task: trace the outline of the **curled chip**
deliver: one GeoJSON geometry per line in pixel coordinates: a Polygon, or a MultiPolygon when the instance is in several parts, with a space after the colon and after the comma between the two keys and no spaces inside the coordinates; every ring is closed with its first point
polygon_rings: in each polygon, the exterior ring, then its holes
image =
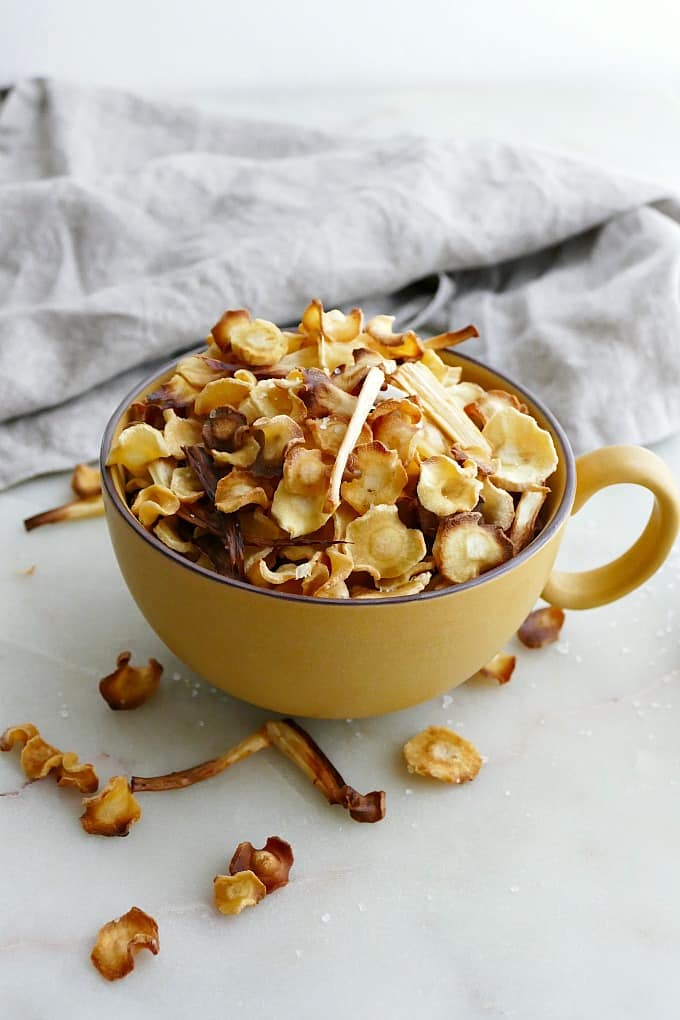
{"type": "Polygon", "coordinates": [[[159,517],[167,517],[176,514],[180,507],[180,499],[172,490],[161,485],[153,484],[142,489],[138,492],[131,508],[140,521],[145,527],[149,528],[156,522],[159,517]]]}
{"type": "Polygon", "coordinates": [[[176,527],[172,522],[166,519],[162,519],[153,529],[156,536],[164,545],[185,556],[195,562],[199,559],[200,551],[196,545],[192,542],[183,540],[177,532],[176,527]]]}
{"type": "Polygon", "coordinates": [[[219,373],[209,364],[209,360],[203,355],[190,355],[179,362],[177,366],[177,373],[182,377],[193,387],[200,389],[204,387],[211,381],[219,377],[219,373]]]}
{"type": "Polygon", "coordinates": [[[136,423],[125,428],[120,434],[112,446],[107,461],[108,466],[119,464],[126,468],[133,475],[140,473],[148,463],[158,458],[171,456],[163,432],[145,423],[136,423]]]}
{"type": "Polygon", "coordinates": [[[264,847],[256,850],[250,842],[243,842],[238,845],[229,865],[230,876],[247,871],[254,873],[264,886],[268,894],[288,884],[290,871],[294,861],[293,851],[289,843],[277,836],[272,836],[267,839],[264,847]]]}
{"type": "Polygon", "coordinates": [[[75,466],[71,480],[71,487],[78,498],[83,499],[97,496],[101,494],[101,474],[99,470],[91,467],[84,463],[80,463],[75,466]]]}
{"type": "Polygon", "coordinates": [[[495,680],[501,685],[506,684],[511,679],[516,663],[516,659],[513,655],[503,652],[499,652],[485,665],[479,671],[479,675],[495,680]]]}
{"type": "Polygon", "coordinates": [[[104,978],[111,981],[124,977],[134,969],[134,956],[139,949],[148,949],[156,956],[159,951],[159,937],[158,926],[155,920],[139,908],[133,906],[126,914],[104,925],[99,931],[96,942],[91,954],[91,961],[104,978]]]}
{"type": "Polygon", "coordinates": [[[541,428],[534,418],[509,405],[497,411],[484,426],[482,434],[491,447],[493,456],[499,463],[492,475],[492,481],[498,486],[514,492],[518,492],[540,485],[555,471],[558,461],[552,437],[549,432],[541,428]]]}
{"type": "Polygon", "coordinates": [[[433,778],[440,781],[459,784],[473,780],[477,776],[482,764],[482,758],[474,745],[446,727],[431,726],[409,740],[403,747],[404,758],[409,772],[433,778]]]}
{"type": "Polygon", "coordinates": [[[117,656],[117,669],[99,682],[99,690],[109,707],[115,710],[125,710],[134,709],[145,703],[158,689],[163,669],[162,665],[154,658],[150,658],[147,667],[135,667],[130,665],[131,653],[126,650],[117,656]]]}
{"type": "Polygon", "coordinates": [[[201,441],[202,433],[202,426],[200,422],[193,419],[179,418],[173,409],[169,409],[164,412],[165,418],[165,424],[163,434],[169,455],[178,459],[185,459],[184,447],[191,446],[201,441]]]}
{"type": "Polygon", "coordinates": [[[527,648],[540,648],[559,639],[565,616],[564,611],[556,606],[549,606],[532,611],[525,620],[518,631],[518,638],[527,648]]]}
{"type": "Polygon", "coordinates": [[[263,319],[247,320],[241,319],[230,324],[228,334],[231,350],[238,359],[250,365],[272,365],[279,361],[287,352],[287,341],[279,328],[273,323],[263,319]]]}
{"type": "Polygon", "coordinates": [[[503,563],[513,555],[513,546],[505,534],[494,526],[480,524],[481,514],[476,512],[458,514],[443,520],[439,527],[433,547],[434,559],[441,574],[450,581],[461,583],[477,577],[486,571],[503,563]]]}
{"type": "Polygon", "coordinates": [[[541,487],[531,490],[526,490],[522,492],[516,509],[513,524],[509,536],[517,553],[533,539],[536,526],[536,520],[549,492],[548,487],[541,487]]]}
{"type": "Polygon", "coordinates": [[[489,478],[484,478],[482,483],[481,496],[482,504],[480,509],[485,523],[496,526],[505,531],[511,528],[515,517],[515,508],[513,499],[509,492],[494,485],[489,478]]]}
{"type": "Polygon", "coordinates": [[[215,904],[220,913],[230,915],[240,914],[245,908],[257,905],[265,896],[267,892],[266,887],[257,875],[251,870],[245,870],[235,874],[225,875],[217,875],[214,879],[214,898],[215,904]]]}
{"type": "Polygon", "coordinates": [[[364,513],[376,504],[394,504],[406,486],[408,477],[397,452],[386,448],[382,443],[377,441],[368,444],[357,446],[349,458],[346,470],[353,478],[341,485],[342,498],[360,514],[364,513]]]}
{"type": "Polygon", "coordinates": [[[212,329],[211,334],[215,343],[221,350],[228,351],[230,347],[231,332],[234,327],[248,325],[251,321],[251,317],[249,312],[244,309],[226,310],[220,319],[212,329]]]}
{"type": "Polygon", "coordinates": [[[298,422],[304,421],[307,415],[306,405],[297,391],[302,391],[303,385],[302,377],[298,377],[295,373],[291,373],[292,377],[284,379],[273,378],[260,380],[252,389],[247,399],[239,405],[239,409],[245,416],[249,424],[262,417],[273,417],[283,413],[298,422]]]}
{"type": "Polygon", "coordinates": [[[16,743],[22,743],[21,764],[28,779],[32,781],[42,779],[53,773],[59,786],[76,788],[80,793],[92,793],[98,789],[98,777],[93,765],[79,762],[78,755],[72,752],[63,752],[44,741],[34,724],[22,724],[8,728],[0,737],[0,751],[10,751],[16,743]]]}
{"type": "Polygon", "coordinates": [[[367,572],[376,579],[396,577],[406,572],[424,557],[427,550],[425,540],[421,531],[407,528],[400,520],[397,507],[393,505],[379,505],[372,508],[347,526],[346,536],[355,569],[367,572]]]}
{"type": "Polygon", "coordinates": [[[382,442],[384,446],[397,452],[403,464],[407,466],[412,458],[410,447],[421,425],[423,415],[421,409],[411,400],[394,398],[380,402],[369,416],[368,422],[371,427],[375,439],[382,442]]]}
{"type": "Polygon", "coordinates": [[[421,465],[417,489],[418,497],[422,506],[436,515],[444,517],[460,512],[473,510],[477,503],[483,484],[477,477],[477,465],[470,461],[461,466],[450,457],[440,455],[428,458],[421,465]]]}
{"type": "Polygon", "coordinates": [[[285,456],[292,444],[302,443],[304,439],[304,434],[300,425],[293,419],[287,415],[282,414],[268,418],[264,417],[256,419],[252,426],[254,436],[258,443],[258,452],[255,469],[256,474],[276,475],[282,469],[285,456]]]}
{"type": "Polygon", "coordinates": [[[239,468],[235,468],[218,482],[215,497],[215,507],[224,513],[232,513],[246,506],[255,505],[265,508],[270,506],[270,496],[263,486],[264,482],[256,477],[251,471],[239,468]]]}
{"type": "Polygon", "coordinates": [[[138,822],[142,814],[141,807],[132,793],[127,778],[123,776],[116,776],[110,779],[106,787],[97,795],[83,800],[84,811],[80,818],[83,829],[89,834],[108,836],[127,836],[132,826],[138,822]]]}
{"type": "Polygon", "coordinates": [[[378,315],[366,323],[365,330],[368,338],[366,346],[387,358],[409,358],[418,357],[421,353],[421,348],[416,334],[410,331],[399,334],[394,334],[392,328],[395,316],[378,315]]]}
{"type": "Polygon", "coordinates": [[[254,377],[249,377],[251,373],[244,372],[237,376],[214,380],[206,385],[196,398],[194,408],[196,414],[202,416],[208,415],[213,411],[219,408],[229,407],[234,410],[240,403],[248,397],[256,381],[254,377]]]}
{"type": "Polygon", "coordinates": [[[171,490],[177,497],[181,503],[192,503],[196,502],[204,496],[204,490],[190,467],[177,467],[172,470],[169,486],[171,490]]]}

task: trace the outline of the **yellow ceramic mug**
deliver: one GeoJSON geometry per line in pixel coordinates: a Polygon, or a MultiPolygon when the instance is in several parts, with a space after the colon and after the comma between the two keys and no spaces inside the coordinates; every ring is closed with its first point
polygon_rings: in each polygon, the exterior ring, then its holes
{"type": "Polygon", "coordinates": [[[169,377],[172,366],[137,389],[124,401],[107,426],[102,446],[103,487],[109,531],[122,573],[138,606],[163,642],[200,676],[237,697],[278,712],[294,715],[333,718],[368,716],[401,709],[430,698],[465,681],[502,648],[540,597],[571,610],[593,607],[617,599],[645,581],[665,560],[679,528],[680,498],[669,469],[656,455],[640,447],[616,446],[600,449],[575,460],[561,427],[541,404],[511,381],[468,358],[451,354],[445,360],[463,367],[464,377],[487,388],[503,388],[517,393],[554,439],[560,463],[552,479],[545,526],[537,537],[513,559],[474,580],[449,589],[396,599],[374,600],[317,600],[259,589],[206,571],[169,549],[141,526],[126,507],[119,470],[104,467],[111,444],[125,423],[127,407],[169,377]],[[612,563],[582,573],[551,572],[569,516],[600,488],[619,483],[635,483],[652,490],[655,504],[645,530],[633,547],[612,563]]]}

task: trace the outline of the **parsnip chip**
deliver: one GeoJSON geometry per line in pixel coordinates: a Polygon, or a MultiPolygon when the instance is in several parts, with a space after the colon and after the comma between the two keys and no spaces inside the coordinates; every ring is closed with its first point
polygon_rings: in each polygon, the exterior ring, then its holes
{"type": "Polygon", "coordinates": [[[239,409],[245,416],[249,424],[262,417],[271,418],[280,415],[286,415],[299,423],[305,420],[307,416],[307,408],[302,398],[303,388],[303,382],[301,377],[300,380],[280,379],[266,379],[258,381],[246,399],[239,404],[239,409]]]}
{"type": "Polygon", "coordinates": [[[287,342],[280,329],[272,322],[262,319],[256,319],[247,321],[241,320],[231,322],[228,332],[232,352],[238,359],[247,364],[256,366],[276,364],[287,352],[287,342]]]}
{"type": "Polygon", "coordinates": [[[10,751],[16,743],[22,743],[21,764],[28,779],[32,781],[42,779],[53,773],[59,786],[73,787],[84,793],[93,793],[98,788],[98,777],[93,765],[79,762],[78,755],[72,752],[63,752],[44,741],[34,724],[22,724],[7,729],[0,737],[0,751],[10,751]]]}
{"type": "Polygon", "coordinates": [[[390,587],[376,590],[359,586],[352,588],[351,597],[359,599],[376,599],[408,597],[419,594],[426,589],[432,577],[432,573],[426,571],[409,580],[390,587]]]}
{"type": "Polygon", "coordinates": [[[469,325],[458,330],[439,334],[421,341],[421,348],[426,351],[430,350],[434,351],[454,346],[471,338],[475,338],[479,337],[479,333],[474,325],[469,325]]]}
{"type": "Polygon", "coordinates": [[[99,931],[96,942],[91,954],[91,961],[104,978],[110,981],[117,980],[124,977],[134,969],[136,952],[142,949],[148,949],[156,956],[160,950],[158,926],[155,920],[139,908],[133,906],[126,914],[104,925],[99,931]]]}
{"type": "Polygon", "coordinates": [[[331,511],[324,509],[330,480],[330,470],[323,460],[320,451],[307,449],[301,446],[293,445],[286,455],[283,468],[283,477],[274,494],[271,507],[272,515],[279,525],[293,538],[312,533],[322,526],[331,516],[331,511]]]}
{"type": "Polygon", "coordinates": [[[509,536],[515,548],[515,552],[519,552],[523,548],[533,539],[536,528],[537,518],[550,490],[545,486],[535,489],[523,491],[515,511],[514,519],[509,536]]]}
{"type": "Polygon", "coordinates": [[[185,459],[184,447],[193,445],[201,441],[202,433],[202,423],[193,419],[180,418],[173,409],[169,409],[164,412],[165,418],[164,437],[170,456],[179,459],[185,459]]]}
{"type": "Polygon", "coordinates": [[[473,780],[477,775],[482,765],[482,758],[474,745],[446,727],[431,726],[409,740],[402,748],[408,771],[444,782],[459,784],[473,780]]]}
{"type": "Polygon", "coordinates": [[[450,457],[439,455],[428,458],[421,464],[417,492],[421,505],[433,513],[441,517],[472,510],[477,504],[483,483],[477,478],[477,468],[473,461],[463,467],[450,457]]]}
{"type": "Polygon", "coordinates": [[[83,800],[84,811],[80,818],[83,829],[89,834],[108,836],[127,836],[132,826],[138,822],[142,814],[141,807],[132,793],[127,778],[123,776],[115,776],[110,779],[106,787],[97,795],[83,800]]]}
{"type": "Polygon", "coordinates": [[[488,678],[496,680],[500,686],[509,682],[515,669],[516,659],[513,655],[503,652],[499,652],[485,665],[479,671],[479,675],[488,678]]]}
{"type": "Polygon", "coordinates": [[[410,331],[399,334],[394,334],[392,328],[395,316],[378,315],[366,323],[365,331],[367,336],[366,346],[378,352],[388,358],[409,358],[418,357],[421,353],[421,348],[415,333],[410,331]]]}
{"type": "Polygon", "coordinates": [[[501,530],[490,525],[480,524],[481,514],[477,512],[459,513],[441,521],[433,547],[433,555],[440,573],[450,581],[456,583],[461,583],[477,577],[488,570],[503,563],[513,555],[513,545],[501,530]]]}
{"type": "Polygon", "coordinates": [[[207,384],[196,398],[194,408],[196,414],[202,416],[208,415],[214,409],[228,406],[234,409],[247,398],[255,383],[254,378],[252,383],[245,379],[231,377],[215,380],[207,384]]]}
{"type": "Polygon", "coordinates": [[[335,384],[322,370],[315,368],[311,368],[303,370],[304,388],[301,393],[301,397],[305,404],[309,415],[313,417],[321,417],[329,415],[337,415],[348,419],[352,417],[357,403],[357,397],[346,392],[335,384]]]}
{"type": "Polygon", "coordinates": [[[77,497],[83,499],[97,496],[101,494],[101,474],[99,470],[84,463],[80,463],[75,466],[71,480],[71,487],[77,497]]]}
{"type": "Polygon", "coordinates": [[[344,482],[341,487],[342,499],[362,515],[375,504],[394,504],[406,485],[408,477],[397,452],[386,448],[381,442],[375,442],[357,446],[348,459],[346,471],[352,476],[352,480],[344,482]]]}
{"type": "MultiPolygon", "coordinates": [[[[348,427],[348,419],[335,415],[330,415],[320,418],[308,418],[305,423],[305,429],[313,445],[323,453],[327,454],[331,457],[336,458],[348,427]]],[[[369,425],[364,423],[356,445],[369,443],[374,439],[369,425]]]]}
{"type": "MultiPolygon", "coordinates": [[[[156,391],[146,395],[145,402],[148,407],[157,407],[163,410],[170,408],[187,414],[193,406],[196,397],[201,387],[194,387],[181,375],[176,373],[156,391]]],[[[146,415],[142,420],[147,421],[146,415]]],[[[152,417],[156,418],[155,412],[152,417]]]]}
{"type": "Polygon", "coordinates": [[[397,507],[393,505],[379,505],[372,508],[347,526],[346,535],[355,570],[366,571],[376,579],[395,577],[402,574],[425,556],[427,550],[422,532],[416,529],[409,529],[400,521],[397,507]]]}
{"type": "Polygon", "coordinates": [[[160,458],[149,463],[146,469],[153,484],[166,488],[170,488],[172,477],[176,464],[175,458],[160,458]]]}
{"type": "Polygon", "coordinates": [[[288,537],[285,531],[268,516],[261,507],[256,506],[252,508],[248,507],[238,513],[238,518],[245,543],[262,546],[282,540],[288,537]]]}
{"type": "Polygon", "coordinates": [[[230,876],[250,871],[264,884],[267,895],[288,884],[290,871],[294,862],[294,856],[290,843],[276,836],[269,836],[263,848],[257,849],[249,842],[243,842],[238,845],[232,857],[229,867],[230,876]]]}
{"type": "Polygon", "coordinates": [[[195,563],[199,558],[200,552],[197,546],[192,542],[183,540],[178,534],[174,524],[167,519],[161,519],[158,524],[154,527],[154,533],[159,540],[169,548],[187,557],[195,563]]]}
{"type": "Polygon", "coordinates": [[[188,383],[193,387],[197,389],[202,389],[212,381],[221,377],[222,373],[222,369],[216,369],[204,355],[190,355],[179,362],[176,368],[176,372],[188,383]]]}
{"type": "Polygon", "coordinates": [[[410,471],[414,462],[423,462],[432,457],[448,456],[451,452],[451,444],[437,427],[430,422],[424,421],[415,431],[407,449],[407,464],[410,471]]]}
{"type": "Polygon", "coordinates": [[[125,651],[118,654],[116,670],[102,679],[99,684],[99,692],[112,710],[129,710],[138,708],[153,696],[158,689],[163,671],[162,665],[155,658],[150,658],[147,667],[135,667],[130,665],[131,652],[125,651]]]}
{"type": "Polygon", "coordinates": [[[349,598],[349,592],[346,582],[355,567],[351,556],[344,545],[329,545],[326,551],[326,555],[328,559],[330,568],[328,579],[313,588],[308,592],[318,598],[349,598]]]}
{"type": "Polygon", "coordinates": [[[237,309],[235,310],[228,310],[224,312],[220,319],[211,330],[211,334],[214,341],[221,350],[228,351],[230,347],[231,330],[236,326],[243,326],[249,324],[251,321],[250,313],[244,309],[237,309]]]}
{"type": "Polygon", "coordinates": [[[216,489],[215,502],[216,508],[224,513],[232,513],[246,506],[255,504],[267,509],[270,504],[270,496],[263,486],[265,481],[258,478],[250,471],[238,468],[234,468],[231,472],[219,481],[216,489]]]}
{"type": "Polygon", "coordinates": [[[239,915],[243,909],[257,905],[267,894],[266,886],[252,870],[244,870],[235,874],[225,875],[217,875],[214,879],[214,898],[215,904],[220,913],[230,915],[239,915]]]}
{"type": "Polygon", "coordinates": [[[493,456],[499,463],[491,478],[495,485],[513,492],[518,492],[539,486],[556,470],[558,459],[552,437],[549,432],[541,428],[534,418],[509,405],[499,410],[489,419],[482,432],[484,438],[490,445],[493,456]]]}
{"type": "Polygon", "coordinates": [[[196,502],[204,496],[204,491],[194,473],[190,467],[179,467],[173,469],[170,477],[169,488],[177,497],[183,503],[192,503],[196,502]]]}
{"type": "Polygon", "coordinates": [[[126,427],[114,442],[111,448],[107,461],[108,466],[120,464],[134,475],[142,471],[148,463],[156,459],[170,456],[170,451],[162,432],[145,423],[138,423],[126,427]]]}
{"type": "Polygon", "coordinates": [[[159,517],[167,517],[175,514],[180,506],[180,501],[177,495],[170,489],[163,486],[155,484],[142,489],[138,492],[132,505],[131,510],[145,527],[149,528],[156,522],[159,517]]]}
{"type": "Polygon", "coordinates": [[[564,610],[555,606],[548,606],[533,611],[525,620],[518,631],[518,637],[522,644],[529,648],[541,648],[558,640],[565,620],[564,610]]]}
{"type": "Polygon", "coordinates": [[[280,414],[270,418],[263,417],[255,420],[252,425],[253,434],[259,443],[258,456],[256,462],[255,473],[272,475],[276,474],[281,470],[286,453],[291,444],[304,442],[304,433],[300,425],[293,419],[287,415],[280,414]]]}
{"type": "Polygon", "coordinates": [[[492,389],[488,390],[482,390],[481,394],[475,399],[475,410],[485,425],[498,410],[504,410],[508,405],[523,413],[527,413],[527,407],[519,401],[516,395],[507,391],[498,389],[492,389]]]}
{"type": "Polygon", "coordinates": [[[497,526],[505,532],[512,526],[515,515],[514,502],[509,492],[494,485],[487,476],[482,482],[481,496],[482,504],[480,509],[485,523],[497,526]]]}
{"type": "Polygon", "coordinates": [[[446,363],[432,349],[426,349],[420,359],[420,363],[429,369],[444,387],[457,385],[460,381],[462,376],[462,368],[459,366],[451,366],[446,363]]]}

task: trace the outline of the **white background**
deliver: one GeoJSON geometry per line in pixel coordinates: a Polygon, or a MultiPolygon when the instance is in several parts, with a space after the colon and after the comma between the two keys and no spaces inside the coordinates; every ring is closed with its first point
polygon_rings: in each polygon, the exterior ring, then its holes
{"type": "Polygon", "coordinates": [[[680,96],[680,3],[676,0],[514,0],[343,0],[337,4],[322,0],[181,0],[0,0],[0,82],[5,85],[23,75],[48,74],[106,84],[154,90],[218,89],[235,93],[275,87],[280,93],[315,86],[332,88],[457,86],[461,84],[530,81],[559,84],[609,81],[621,86],[664,88],[680,96]]]}

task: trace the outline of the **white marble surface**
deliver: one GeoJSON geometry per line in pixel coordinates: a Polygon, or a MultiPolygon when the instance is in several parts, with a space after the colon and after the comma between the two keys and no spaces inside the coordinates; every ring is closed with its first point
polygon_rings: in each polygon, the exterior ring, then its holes
{"type": "MultiPolygon", "coordinates": [[[[676,878],[680,830],[680,555],[677,547],[665,568],[642,589],[614,605],[568,617],[560,644],[533,653],[511,643],[518,660],[514,679],[505,687],[475,683],[420,707],[381,719],[308,724],[310,730],[355,787],[387,790],[387,820],[375,826],[361,826],[324,802],[293,767],[268,750],[212,781],[185,791],[143,797],[144,817],[126,840],[87,837],[78,824],[79,797],[47,781],[23,787],[17,752],[0,756],[0,1015],[31,1020],[203,1017],[342,1018],[492,1018],[675,1018],[680,990],[680,895],[676,878]],[[291,884],[237,919],[222,917],[211,907],[212,881],[241,839],[260,845],[270,833],[288,838],[297,853],[291,884]],[[431,723],[449,724],[476,743],[488,760],[474,784],[452,789],[407,775],[399,752],[404,739],[431,723]],[[134,974],[110,986],[92,968],[87,957],[99,926],[136,904],[158,918],[161,955],[140,954],[134,974]]],[[[21,486],[0,496],[0,725],[31,720],[51,742],[97,764],[102,780],[116,773],[168,771],[216,754],[257,726],[265,713],[228,698],[199,681],[158,642],[122,585],[101,519],[23,533],[20,519],[67,496],[67,480],[60,476],[21,486]],[[125,647],[139,660],[155,654],[166,670],[159,696],[135,713],[111,713],[98,695],[97,682],[125,647]]],[[[576,568],[603,561],[621,550],[639,530],[650,505],[646,493],[619,486],[596,497],[571,524],[559,566],[576,568]]],[[[680,437],[656,447],[680,477],[680,437]]],[[[599,145],[592,128],[580,147],[599,145]]]]}

